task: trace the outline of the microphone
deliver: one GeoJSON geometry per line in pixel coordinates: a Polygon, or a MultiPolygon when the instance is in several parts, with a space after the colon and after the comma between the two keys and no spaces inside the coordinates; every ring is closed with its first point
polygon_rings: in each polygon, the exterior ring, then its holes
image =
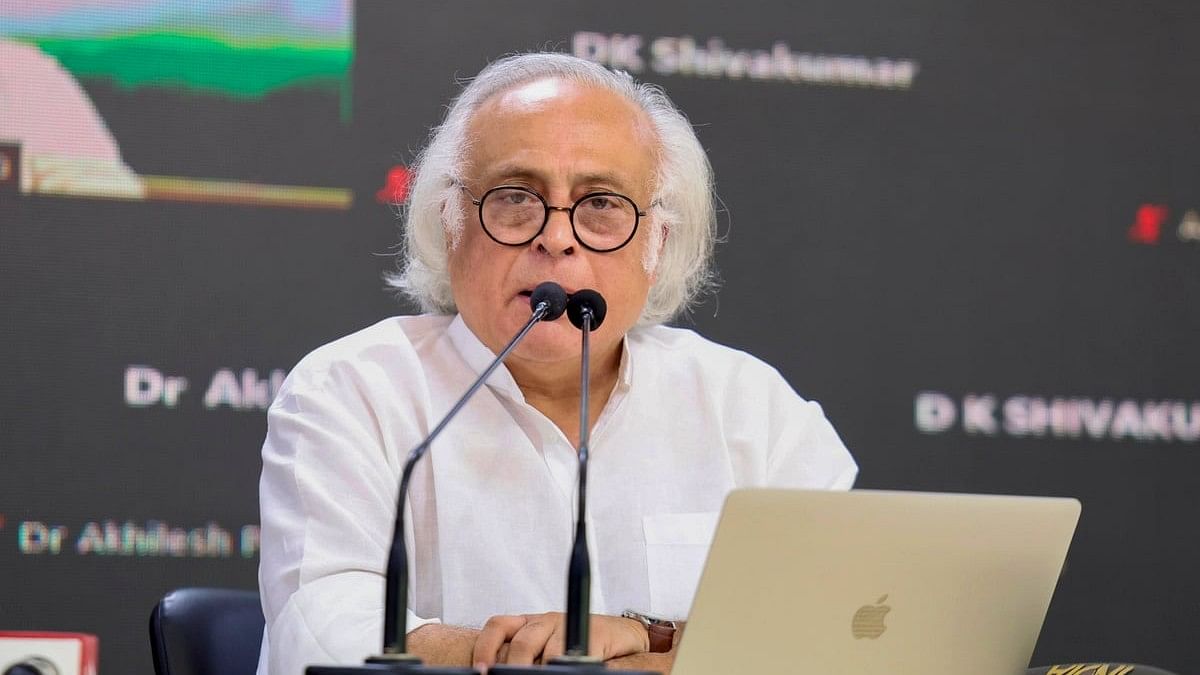
{"type": "Polygon", "coordinates": [[[572,295],[567,304],[568,319],[581,331],[581,371],[580,420],[578,459],[577,515],[574,541],[568,569],[568,577],[565,643],[564,655],[572,661],[588,656],[590,612],[590,556],[586,532],[586,494],[590,428],[589,387],[590,382],[589,361],[589,334],[600,326],[606,315],[606,302],[596,290],[584,289],[572,295]]]}
{"type": "Polygon", "coordinates": [[[539,320],[548,322],[557,320],[564,313],[569,299],[567,294],[561,286],[554,282],[548,281],[541,283],[531,292],[530,305],[535,315],[544,309],[543,313],[539,320]]]}
{"type": "MultiPolygon", "coordinates": [[[[599,292],[589,289],[583,289],[571,295],[566,306],[566,312],[571,323],[577,328],[584,330],[583,322],[586,314],[590,316],[590,330],[594,331],[600,327],[606,317],[607,307],[606,302],[599,292]]],[[[586,358],[588,352],[584,351],[582,355],[586,358]]],[[[587,350],[586,342],[582,349],[587,350]]],[[[586,340],[586,330],[584,336],[586,340]]]]}
{"type": "MultiPolygon", "coordinates": [[[[590,427],[589,420],[589,334],[600,326],[606,315],[606,302],[598,291],[583,289],[571,295],[566,307],[566,312],[571,323],[582,331],[581,355],[580,439],[578,451],[578,484],[575,535],[568,567],[567,597],[564,655],[551,660],[547,666],[519,666],[497,665],[489,669],[489,675],[584,675],[604,672],[606,668],[602,658],[588,655],[590,612],[590,558],[586,530],[586,493],[590,427]]],[[[651,671],[622,671],[628,675],[661,675],[651,671]]]]}
{"type": "Polygon", "coordinates": [[[354,673],[412,671],[429,674],[454,675],[477,675],[478,671],[471,668],[434,668],[422,666],[419,658],[406,652],[406,607],[409,581],[405,535],[404,505],[412,472],[416,464],[428,451],[433,441],[483,385],[495,370],[539,321],[555,321],[564,313],[568,300],[566,292],[556,283],[547,281],[538,285],[530,295],[531,316],[521,329],[487,367],[421,443],[411,450],[402,471],[398,495],[392,543],[386,568],[385,607],[382,655],[369,657],[363,667],[311,666],[306,669],[306,675],[350,675],[354,673]]]}

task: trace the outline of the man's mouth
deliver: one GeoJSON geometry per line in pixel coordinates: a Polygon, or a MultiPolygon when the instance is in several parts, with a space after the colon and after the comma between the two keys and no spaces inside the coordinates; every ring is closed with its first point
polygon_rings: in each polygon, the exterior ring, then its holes
{"type": "MultiPolygon", "coordinates": [[[[525,298],[530,298],[534,289],[535,288],[528,288],[522,290],[518,292],[518,295],[525,298]]],[[[575,292],[575,291],[563,285],[564,290],[569,296],[575,292]]]]}
{"type": "MultiPolygon", "coordinates": [[[[534,285],[527,288],[523,288],[517,292],[517,295],[521,295],[522,298],[528,298],[533,294],[534,288],[538,287],[535,282],[534,285]]],[[[578,291],[579,287],[566,286],[565,283],[559,283],[559,286],[569,295],[578,291]]]]}

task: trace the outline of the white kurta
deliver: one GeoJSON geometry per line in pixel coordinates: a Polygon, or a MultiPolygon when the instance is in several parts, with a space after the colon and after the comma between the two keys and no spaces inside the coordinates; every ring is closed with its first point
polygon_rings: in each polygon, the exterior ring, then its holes
{"type": "MultiPolygon", "coordinates": [[[[400,469],[409,451],[427,434],[494,356],[457,316],[394,317],[316,350],[293,369],[269,412],[261,485],[262,545],[260,584],[267,625],[259,674],[298,675],[310,663],[358,662],[381,648],[384,576],[400,469]]],[[[855,463],[816,403],[802,400],[773,368],[745,353],[709,342],[692,331],[658,326],[634,329],[626,338],[618,383],[591,434],[588,496],[593,613],[616,614],[628,608],[659,616],[685,619],[724,497],[734,487],[760,486],[849,489],[857,473],[855,463]]],[[[476,628],[493,615],[563,610],[576,489],[577,453],[560,429],[526,402],[511,375],[502,366],[447,428],[414,474],[410,494],[410,630],[426,619],[476,628]]]]}

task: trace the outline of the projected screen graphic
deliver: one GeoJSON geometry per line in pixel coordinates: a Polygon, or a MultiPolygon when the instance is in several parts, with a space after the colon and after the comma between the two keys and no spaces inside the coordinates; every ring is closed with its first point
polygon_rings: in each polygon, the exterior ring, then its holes
{"type": "Polygon", "coordinates": [[[354,9],[350,0],[54,0],[0,0],[0,575],[0,630],[81,631],[99,635],[102,673],[150,673],[146,618],[155,601],[171,588],[187,586],[256,587],[259,542],[257,486],[266,409],[291,365],[320,343],[398,310],[381,288],[380,274],[395,233],[394,215],[374,199],[388,171],[354,178],[352,87],[354,9]],[[366,195],[365,211],[354,212],[355,192],[366,195]]]}
{"type": "Polygon", "coordinates": [[[350,71],[353,49],[351,13],[346,2],[249,2],[197,3],[186,0],[131,1],[119,2],[6,3],[0,6],[0,77],[6,94],[0,104],[0,147],[5,167],[0,178],[21,192],[141,200],[170,200],[347,209],[352,195],[346,187],[329,184],[334,175],[321,169],[320,137],[336,138],[350,120],[350,71]],[[258,165],[251,171],[234,156],[251,152],[262,158],[279,157],[280,171],[258,165]],[[288,160],[312,142],[308,160],[297,165],[288,160]]]}

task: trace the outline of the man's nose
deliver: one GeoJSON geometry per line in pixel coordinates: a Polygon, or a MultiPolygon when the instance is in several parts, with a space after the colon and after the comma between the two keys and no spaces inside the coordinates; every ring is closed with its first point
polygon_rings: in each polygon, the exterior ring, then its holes
{"type": "Polygon", "coordinates": [[[570,218],[570,209],[566,207],[549,207],[548,221],[534,242],[540,252],[547,253],[551,255],[572,255],[575,251],[575,238],[570,218]]]}

